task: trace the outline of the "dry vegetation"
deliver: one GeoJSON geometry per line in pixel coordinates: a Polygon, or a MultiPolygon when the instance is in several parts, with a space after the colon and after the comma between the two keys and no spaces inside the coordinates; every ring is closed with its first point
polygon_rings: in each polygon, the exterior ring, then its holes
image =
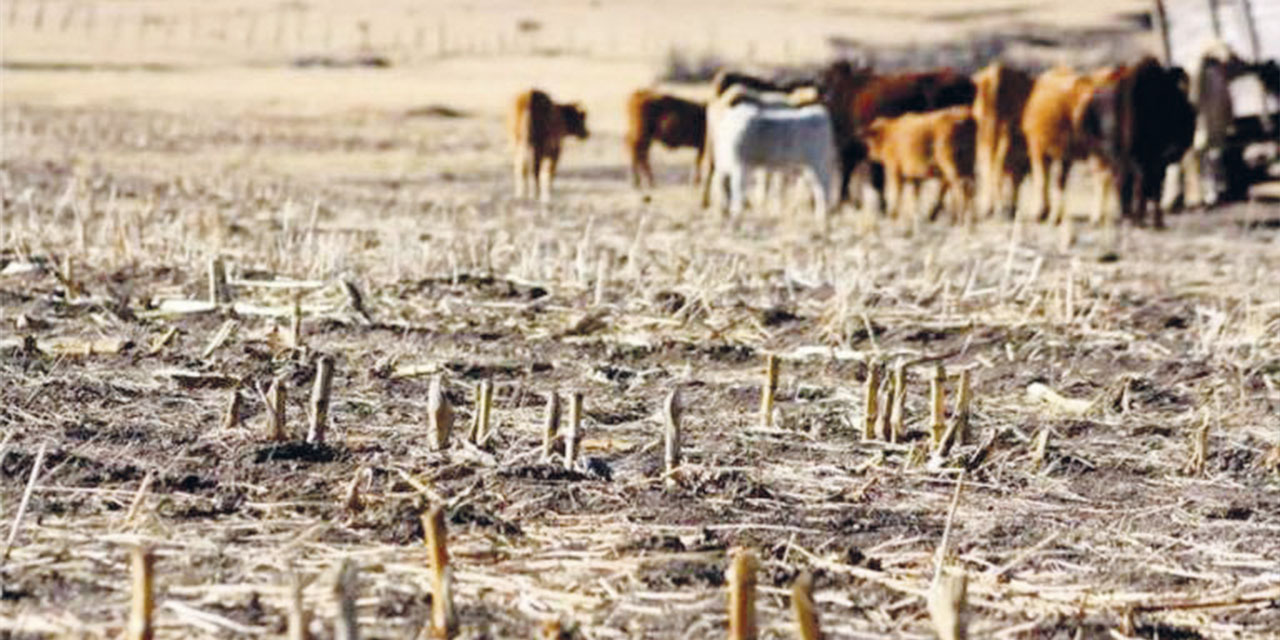
{"type": "MultiPolygon", "coordinates": [[[[763,637],[793,637],[793,608],[813,612],[825,638],[931,637],[961,599],[970,637],[1275,638],[1280,610],[1280,208],[1260,203],[1171,217],[1171,230],[1124,229],[1114,241],[1087,227],[1068,251],[1052,229],[992,222],[968,231],[928,224],[914,237],[845,209],[825,233],[802,213],[754,210],[735,228],[697,209],[674,164],[658,177],[667,184],[645,200],[626,187],[620,138],[610,123],[569,151],[558,201],[548,207],[512,200],[500,119],[472,103],[427,99],[336,97],[339,103],[289,112],[298,95],[264,107],[256,100],[289,73],[268,69],[226,105],[200,106],[210,89],[189,77],[193,97],[147,108],[145,93],[117,103],[121,89],[59,79],[56,72],[5,71],[0,232],[0,534],[14,530],[0,574],[0,635],[116,637],[129,625],[131,566],[154,568],[154,623],[157,637],[275,637],[308,615],[314,637],[340,637],[354,623],[365,637],[428,637],[431,627],[458,627],[463,637],[530,637],[553,628],[582,638],[723,636],[728,628],[729,563],[737,546],[753,552],[754,622],[763,637]],[[334,362],[328,402],[313,392],[324,355],[334,362]],[[943,413],[935,414],[935,367],[945,366],[943,413]],[[961,378],[971,381],[968,412],[956,411],[961,378]],[[276,401],[284,403],[284,440],[273,437],[276,401]],[[777,366],[775,392],[762,395],[770,355],[777,366]],[[548,421],[548,394],[560,394],[558,429],[548,421]],[[874,394],[866,391],[870,364],[883,366],[874,394]],[[423,528],[442,519],[448,548],[423,528]],[[450,414],[450,446],[435,446],[450,414]],[[431,596],[450,590],[452,609],[431,596]]],[[[597,91],[600,113],[626,91],[627,73],[597,91]]],[[[469,100],[498,106],[506,94],[496,89],[469,100]]],[[[337,70],[331,80],[382,72],[337,70]]],[[[596,78],[631,65],[592,68],[596,78]]],[[[296,71],[302,87],[324,82],[296,71]]]]}

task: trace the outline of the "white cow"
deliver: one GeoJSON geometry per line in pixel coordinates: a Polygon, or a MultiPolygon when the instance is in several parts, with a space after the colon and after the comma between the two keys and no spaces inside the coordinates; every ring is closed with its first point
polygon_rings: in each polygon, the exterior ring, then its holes
{"type": "Polygon", "coordinates": [[[758,168],[773,170],[797,167],[804,169],[813,189],[816,219],[825,222],[829,208],[832,178],[835,172],[836,154],[831,118],[825,107],[818,105],[792,108],[764,105],[749,101],[742,102],[708,112],[708,126],[713,144],[714,172],[711,182],[720,196],[721,210],[725,208],[724,189],[728,187],[728,211],[734,218],[742,212],[745,202],[745,183],[748,170],[758,168]]]}

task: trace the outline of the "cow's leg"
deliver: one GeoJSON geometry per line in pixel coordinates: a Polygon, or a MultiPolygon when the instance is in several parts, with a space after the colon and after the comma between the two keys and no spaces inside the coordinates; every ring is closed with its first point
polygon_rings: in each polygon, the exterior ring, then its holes
{"type": "Polygon", "coordinates": [[[1054,224],[1061,224],[1065,218],[1066,203],[1065,198],[1067,180],[1069,176],[1072,163],[1070,159],[1065,158],[1055,162],[1055,186],[1056,199],[1054,205],[1053,220],[1054,224]]]}
{"type": "Polygon", "coordinates": [[[540,180],[541,200],[545,203],[550,203],[552,192],[552,185],[557,167],[558,159],[558,150],[553,150],[544,157],[542,164],[542,174],[540,180]]]}
{"type": "Polygon", "coordinates": [[[907,211],[909,228],[912,235],[918,235],[922,216],[921,188],[922,180],[918,178],[911,178],[907,180],[910,187],[910,192],[911,206],[907,211]]]}
{"type": "Polygon", "coordinates": [[[850,201],[854,204],[855,208],[862,208],[861,193],[851,193],[850,188],[851,177],[858,164],[859,154],[856,149],[855,145],[849,144],[840,149],[840,157],[838,193],[841,202],[850,201]]]}
{"type": "Polygon", "coordinates": [[[642,189],[642,172],[644,164],[644,156],[647,150],[643,148],[642,142],[635,141],[630,144],[631,158],[631,175],[633,188],[638,189],[642,189]]]}
{"type": "Polygon", "coordinates": [[[696,150],[697,154],[692,174],[692,184],[696,186],[700,184],[702,179],[702,168],[704,153],[704,147],[699,146],[696,150]]]}
{"type": "Polygon", "coordinates": [[[991,146],[984,143],[980,125],[974,168],[978,184],[978,190],[979,208],[985,211],[991,206],[995,196],[995,186],[991,181],[990,176],[995,173],[993,160],[995,149],[991,146]]]}
{"type": "Polygon", "coordinates": [[[1144,217],[1148,202],[1153,210],[1153,228],[1160,229],[1165,229],[1164,214],[1161,199],[1166,168],[1157,164],[1149,166],[1140,167],[1140,198],[1139,205],[1142,209],[1141,213],[1144,217]]]}
{"type": "Polygon", "coordinates": [[[1101,225],[1107,222],[1106,209],[1107,195],[1112,187],[1113,179],[1111,170],[1101,158],[1094,156],[1090,161],[1095,179],[1095,202],[1090,221],[1095,225],[1101,225]]]}
{"type": "Polygon", "coordinates": [[[701,168],[701,179],[699,187],[701,194],[701,206],[705,209],[711,207],[711,195],[713,187],[720,188],[718,181],[721,179],[719,169],[713,161],[709,150],[703,155],[703,165],[701,168]]]}
{"type": "MultiPolygon", "coordinates": [[[[990,200],[984,202],[980,200],[978,206],[978,212],[987,217],[993,216],[995,212],[1006,200],[1003,189],[1006,172],[1006,164],[1011,141],[1009,135],[1001,135],[998,139],[994,152],[990,161],[990,167],[988,175],[984,179],[988,184],[987,188],[990,200]]],[[[1015,192],[1017,187],[1015,182],[1014,186],[1015,192]]]]}
{"type": "Polygon", "coordinates": [[[814,204],[814,212],[816,220],[825,226],[830,208],[828,193],[831,178],[830,163],[816,162],[806,172],[811,182],[814,204]]]}
{"type": "Polygon", "coordinates": [[[1042,222],[1047,219],[1049,211],[1049,182],[1047,172],[1047,157],[1037,150],[1029,150],[1033,184],[1033,188],[1038,198],[1035,213],[1036,219],[1042,222]]]}
{"type": "Polygon", "coordinates": [[[530,153],[527,148],[518,148],[513,155],[513,190],[516,198],[524,198],[526,195],[526,186],[525,182],[530,153]]]}
{"type": "Polygon", "coordinates": [[[891,219],[896,219],[901,202],[902,188],[902,179],[900,173],[893,169],[886,169],[886,183],[885,194],[887,215],[891,219]]]}
{"type": "Polygon", "coordinates": [[[745,207],[745,186],[747,175],[747,169],[743,166],[739,165],[731,168],[728,174],[729,195],[730,209],[730,216],[735,219],[741,215],[745,207]]]}

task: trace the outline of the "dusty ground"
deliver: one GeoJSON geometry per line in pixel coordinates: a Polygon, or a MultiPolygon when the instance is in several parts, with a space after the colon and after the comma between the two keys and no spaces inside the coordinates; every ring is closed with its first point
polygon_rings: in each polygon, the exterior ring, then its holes
{"type": "MultiPolygon", "coordinates": [[[[523,82],[509,53],[395,67],[309,71],[228,63],[173,70],[5,70],[0,275],[0,510],[7,534],[40,447],[47,451],[25,518],[0,575],[0,635],[113,637],[127,618],[128,549],[140,540],[156,548],[160,636],[240,637],[283,634],[289,569],[312,581],[304,594],[317,637],[332,636],[332,568],[347,557],[359,564],[361,630],[368,638],[425,636],[431,590],[419,516],[428,504],[446,504],[459,610],[467,637],[529,637],[541,622],[558,617],[587,637],[701,638],[723,634],[725,551],[746,544],[762,555],[760,615],[767,638],[790,635],[789,584],[799,570],[814,569],[822,624],[829,638],[930,637],[924,601],[960,469],[965,477],[950,536],[950,565],[968,574],[974,637],[1275,638],[1280,620],[1280,286],[1280,206],[1257,203],[1171,217],[1171,230],[1124,229],[1114,243],[1089,227],[1064,251],[1057,230],[992,221],[968,232],[933,224],[915,236],[844,209],[826,233],[798,212],[756,209],[735,227],[698,209],[682,183],[690,154],[658,153],[664,185],[646,200],[625,185],[619,106],[626,90],[654,78],[653,58],[576,56],[528,59],[528,71],[591,109],[594,137],[569,149],[558,200],[549,207],[511,200],[500,112],[507,95],[523,82]],[[938,463],[927,460],[928,384],[935,363],[973,375],[972,441],[938,463]],[[494,442],[434,452],[427,444],[429,376],[440,373],[465,425],[479,380],[495,383],[494,442]],[[904,443],[862,441],[863,387],[869,360],[909,362],[904,443]],[[584,462],[571,471],[540,460],[544,393],[584,394],[584,462]],[[672,388],[683,395],[686,465],[680,487],[662,486],[660,404],[672,388]],[[208,259],[224,257],[242,313],[165,314],[161,301],[205,296],[208,259]],[[317,355],[336,357],[329,444],[301,446],[317,355]],[[279,375],[287,381],[291,443],[268,442],[260,391],[279,375]],[[232,387],[180,385],[164,372],[175,368],[234,377],[246,402],[240,426],[221,426],[232,387]],[[782,357],[776,425],[764,429],[757,413],[765,354],[782,357]],[[1032,382],[1096,403],[1081,415],[1066,414],[1026,397],[1032,382]],[[287,345],[291,291],[301,292],[303,346],[287,345]],[[1193,437],[1208,424],[1207,457],[1201,473],[1187,472],[1193,437]],[[343,507],[353,478],[362,484],[363,509],[343,507]],[[206,355],[212,337],[233,317],[238,330],[206,355]],[[355,311],[341,281],[359,288],[369,319],[355,311]],[[117,353],[76,354],[74,345],[93,339],[117,353]],[[1033,462],[1034,439],[1048,433],[1045,460],[1033,462]],[[307,281],[292,289],[260,285],[271,278],[307,281]]],[[[6,59],[53,60],[58,47],[21,49],[6,37],[6,59]]],[[[1081,182],[1072,209],[1090,202],[1081,182]]]]}

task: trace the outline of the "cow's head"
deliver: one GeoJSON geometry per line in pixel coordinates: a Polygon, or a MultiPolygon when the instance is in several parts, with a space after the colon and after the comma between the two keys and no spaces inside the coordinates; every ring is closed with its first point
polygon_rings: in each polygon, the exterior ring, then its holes
{"type": "Polygon", "coordinates": [[[891,122],[889,119],[881,117],[874,120],[871,124],[864,128],[860,136],[866,148],[867,156],[874,160],[882,160],[883,148],[888,130],[891,122]]]}
{"type": "Polygon", "coordinates": [[[564,122],[566,134],[577,137],[581,139],[586,139],[589,134],[586,125],[586,113],[579,103],[574,103],[565,105],[559,105],[563,122],[564,122]]]}

